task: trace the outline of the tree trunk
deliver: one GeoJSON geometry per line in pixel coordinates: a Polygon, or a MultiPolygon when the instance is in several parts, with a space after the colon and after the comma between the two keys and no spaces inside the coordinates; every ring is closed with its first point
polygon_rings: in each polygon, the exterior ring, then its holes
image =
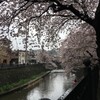
{"type": "Polygon", "coordinates": [[[92,25],[94,28],[96,32],[96,42],[97,46],[96,51],[98,58],[99,64],[95,66],[93,72],[92,71],[92,76],[91,77],[93,81],[91,82],[92,84],[92,90],[93,96],[93,100],[97,100],[97,92],[99,80],[99,69],[100,65],[99,67],[100,63],[100,1],[95,15],[95,19],[93,21],[93,25],[92,25]]]}
{"type": "Polygon", "coordinates": [[[97,55],[99,59],[99,64],[100,62],[100,28],[95,30],[96,32],[96,40],[97,48],[96,49],[97,55]]]}
{"type": "Polygon", "coordinates": [[[93,100],[97,100],[97,93],[99,80],[99,72],[100,58],[100,26],[99,28],[100,24],[100,19],[97,20],[96,18],[94,26],[95,24],[95,27],[94,28],[96,32],[96,42],[97,46],[96,51],[98,58],[99,64],[94,67],[94,70],[92,74],[92,77],[91,77],[93,81],[91,82],[92,84],[92,90],[93,96],[93,100]]]}
{"type": "Polygon", "coordinates": [[[99,64],[100,62],[100,0],[95,14],[94,24],[94,28],[96,32],[96,38],[97,50],[96,48],[97,55],[99,59],[99,64]]]}
{"type": "Polygon", "coordinates": [[[97,46],[96,50],[98,58],[99,58],[99,63],[100,61],[100,18],[99,20],[100,16],[98,19],[97,17],[94,21],[94,28],[96,32],[96,42],[97,46]]]}

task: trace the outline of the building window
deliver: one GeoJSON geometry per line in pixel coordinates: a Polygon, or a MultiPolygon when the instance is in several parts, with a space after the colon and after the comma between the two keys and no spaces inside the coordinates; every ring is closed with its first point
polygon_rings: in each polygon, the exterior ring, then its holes
{"type": "Polygon", "coordinates": [[[3,61],[3,64],[7,64],[7,60],[5,58],[3,61]]]}

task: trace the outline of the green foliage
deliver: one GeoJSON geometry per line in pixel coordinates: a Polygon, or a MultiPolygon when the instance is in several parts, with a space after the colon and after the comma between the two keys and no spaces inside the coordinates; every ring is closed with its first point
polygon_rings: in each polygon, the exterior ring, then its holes
{"type": "Polygon", "coordinates": [[[25,84],[32,80],[33,80],[40,76],[44,74],[46,72],[40,72],[42,73],[37,73],[29,78],[23,79],[20,80],[20,81],[13,83],[9,84],[11,83],[1,86],[0,87],[0,93],[3,93],[8,91],[12,89],[25,84]]]}

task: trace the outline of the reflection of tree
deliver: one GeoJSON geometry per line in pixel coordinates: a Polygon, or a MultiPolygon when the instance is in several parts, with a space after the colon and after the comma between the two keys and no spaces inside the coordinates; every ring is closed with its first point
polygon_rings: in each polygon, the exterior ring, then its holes
{"type": "Polygon", "coordinates": [[[46,97],[52,97],[53,99],[53,96],[57,96],[55,97],[59,96],[58,97],[63,94],[66,90],[67,88],[66,83],[67,85],[66,81],[67,83],[66,78],[66,77],[64,73],[51,73],[49,76],[45,77],[39,86],[40,89],[38,89],[42,92],[41,93],[40,92],[41,96],[46,97]],[[63,88],[64,87],[66,88],[63,88]]]}
{"type": "Polygon", "coordinates": [[[49,75],[45,77],[44,76],[43,81],[42,80],[39,86],[41,92],[40,93],[42,97],[47,96],[47,94],[49,94],[51,88],[49,87],[50,85],[51,83],[52,85],[50,75],[49,75]]]}

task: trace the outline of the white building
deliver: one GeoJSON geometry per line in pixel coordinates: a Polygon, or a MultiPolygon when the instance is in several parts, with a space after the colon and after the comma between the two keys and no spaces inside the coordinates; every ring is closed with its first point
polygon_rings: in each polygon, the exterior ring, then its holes
{"type": "Polygon", "coordinates": [[[26,52],[24,51],[19,51],[19,53],[18,60],[19,64],[25,64],[26,62],[26,52]]]}

